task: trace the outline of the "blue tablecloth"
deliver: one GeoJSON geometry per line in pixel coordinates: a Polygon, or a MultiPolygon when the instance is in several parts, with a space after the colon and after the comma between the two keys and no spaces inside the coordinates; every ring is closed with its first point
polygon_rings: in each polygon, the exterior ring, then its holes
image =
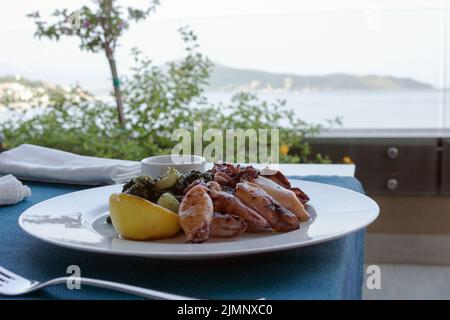
{"type": "MultiPolygon", "coordinates": [[[[21,230],[17,222],[19,216],[27,208],[39,202],[52,197],[85,188],[81,186],[37,183],[28,183],[33,193],[32,197],[21,203],[13,206],[0,207],[0,265],[28,278],[42,280],[67,275],[66,270],[69,265],[79,265],[83,276],[121,282],[193,297],[219,299],[240,299],[264,297],[271,299],[360,299],[362,290],[364,253],[364,231],[360,231],[336,240],[312,246],[280,252],[217,260],[191,261],[172,261],[89,253],[54,246],[33,238],[21,230]]],[[[64,284],[22,297],[36,299],[127,299],[136,297],[103,289],[84,286],[81,290],[68,290],[64,284]]],[[[355,179],[350,177],[324,176],[301,177],[306,180],[337,185],[363,193],[362,185],[355,179]]]]}

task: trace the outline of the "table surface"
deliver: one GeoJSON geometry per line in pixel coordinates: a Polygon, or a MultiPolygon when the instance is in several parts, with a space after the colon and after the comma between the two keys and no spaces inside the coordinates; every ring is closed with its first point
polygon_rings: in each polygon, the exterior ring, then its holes
{"type": "MultiPolygon", "coordinates": [[[[193,297],[219,299],[252,299],[262,297],[270,299],[360,299],[363,277],[364,249],[364,230],[349,235],[326,243],[286,251],[233,258],[197,261],[171,261],[132,257],[126,257],[78,251],[54,246],[28,236],[19,227],[17,221],[21,213],[29,207],[51,197],[86,188],[81,186],[41,183],[29,183],[33,193],[32,197],[16,205],[0,207],[0,265],[28,278],[42,280],[68,275],[66,271],[70,265],[80,266],[82,276],[120,282],[193,297]]],[[[79,290],[68,290],[66,286],[60,285],[20,298],[35,299],[125,299],[136,298],[129,295],[98,288],[83,287],[79,290]]],[[[360,183],[353,177],[329,176],[305,176],[304,180],[333,184],[363,193],[360,183]]]]}

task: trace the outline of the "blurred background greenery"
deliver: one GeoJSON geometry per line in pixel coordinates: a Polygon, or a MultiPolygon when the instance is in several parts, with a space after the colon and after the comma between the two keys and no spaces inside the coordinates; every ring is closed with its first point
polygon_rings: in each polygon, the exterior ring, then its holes
{"type": "MultiPolygon", "coordinates": [[[[11,108],[12,116],[0,123],[0,130],[4,136],[6,146],[10,148],[25,143],[35,144],[92,156],[137,160],[156,154],[168,154],[177,142],[171,141],[172,132],[179,128],[193,129],[194,121],[202,121],[204,130],[214,128],[224,131],[228,128],[252,129],[269,129],[276,128],[280,130],[280,162],[328,162],[327,158],[319,154],[312,155],[310,147],[304,137],[316,135],[324,127],[309,124],[296,117],[293,112],[285,107],[285,101],[266,102],[258,98],[257,94],[246,92],[236,92],[229,103],[210,103],[204,93],[213,66],[212,62],[200,52],[195,33],[188,27],[179,28],[179,32],[184,44],[184,55],[182,59],[157,66],[136,48],[131,53],[135,59],[135,68],[130,76],[119,77],[115,63],[115,49],[124,30],[128,29],[130,24],[146,18],[157,9],[159,1],[153,1],[146,10],[123,8],[113,0],[94,0],[91,7],[84,6],[76,11],[56,10],[48,21],[42,18],[39,12],[28,14],[36,23],[36,38],[47,38],[58,41],[62,36],[77,37],[80,41],[80,49],[92,52],[104,52],[110,66],[113,89],[111,101],[100,100],[79,85],[66,90],[51,89],[47,91],[48,100],[42,109],[42,101],[35,99],[34,108],[39,108],[37,112],[29,109],[11,108]]],[[[16,101],[10,96],[2,105],[12,106],[16,101]]],[[[330,125],[336,124],[339,120],[333,120],[330,125]]]]}

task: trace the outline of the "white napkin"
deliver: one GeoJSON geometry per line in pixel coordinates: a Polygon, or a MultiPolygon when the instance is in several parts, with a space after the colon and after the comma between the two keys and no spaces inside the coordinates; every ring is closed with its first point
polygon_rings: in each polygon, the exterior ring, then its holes
{"type": "Polygon", "coordinates": [[[82,156],[67,152],[34,145],[24,144],[13,149],[0,154],[0,174],[12,174],[21,179],[35,181],[93,185],[113,184],[126,182],[139,175],[141,171],[139,162],[82,156]]]}
{"type": "Polygon", "coordinates": [[[31,196],[31,189],[24,185],[12,175],[8,175],[0,177],[0,205],[10,205],[15,204],[21,201],[25,198],[31,196]]]}

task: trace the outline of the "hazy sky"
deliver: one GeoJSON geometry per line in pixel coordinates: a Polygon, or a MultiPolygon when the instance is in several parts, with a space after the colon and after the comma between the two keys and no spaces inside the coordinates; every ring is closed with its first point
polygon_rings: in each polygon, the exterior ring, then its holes
{"type": "MultiPolygon", "coordinates": [[[[131,48],[137,46],[158,63],[179,58],[182,46],[176,30],[182,24],[189,24],[198,35],[202,51],[215,61],[235,67],[304,74],[323,74],[335,72],[345,72],[359,74],[385,74],[413,78],[442,87],[444,59],[447,59],[447,74],[450,74],[450,1],[424,0],[381,0],[375,1],[353,0],[318,0],[312,1],[280,0],[162,0],[157,13],[146,21],[132,26],[122,39],[117,58],[120,72],[126,73],[133,64],[129,53],[131,48]],[[444,37],[446,33],[448,54],[444,54],[444,37]]],[[[91,90],[101,90],[109,87],[109,72],[104,55],[79,52],[77,39],[66,39],[57,43],[33,38],[34,24],[24,16],[30,12],[39,10],[43,16],[62,6],[74,9],[90,1],[64,0],[13,0],[0,4],[0,74],[20,74],[26,77],[64,84],[80,83],[91,90]]],[[[145,6],[146,0],[122,0],[123,5],[145,6]]],[[[450,80],[447,76],[447,87],[450,80]]]]}

